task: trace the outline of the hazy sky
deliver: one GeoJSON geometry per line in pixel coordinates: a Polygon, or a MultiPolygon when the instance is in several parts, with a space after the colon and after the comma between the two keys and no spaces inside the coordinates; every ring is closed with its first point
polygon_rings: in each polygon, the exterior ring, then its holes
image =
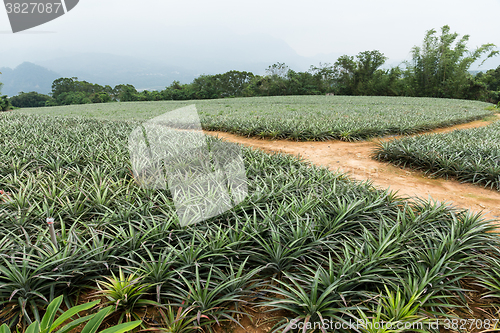
{"type": "Polygon", "coordinates": [[[262,0],[243,1],[231,0],[186,0],[182,1],[154,0],[80,0],[79,4],[63,17],[23,33],[12,34],[5,9],[0,8],[0,65],[14,66],[24,61],[54,58],[66,53],[87,52],[99,52],[142,57],[190,53],[195,58],[204,56],[196,53],[197,48],[207,53],[211,45],[217,45],[217,49],[210,51],[215,54],[233,54],[236,46],[241,54],[258,54],[259,50],[245,50],[245,45],[231,43],[238,37],[258,39],[265,37],[285,41],[299,56],[314,57],[325,62],[335,61],[331,54],[356,54],[361,51],[377,49],[390,58],[389,62],[409,59],[411,47],[421,43],[427,30],[449,24],[452,31],[471,36],[469,44],[471,48],[490,42],[500,46],[500,28],[498,24],[498,14],[500,10],[500,0],[402,0],[300,1],[292,0],[284,1],[262,0]]]}

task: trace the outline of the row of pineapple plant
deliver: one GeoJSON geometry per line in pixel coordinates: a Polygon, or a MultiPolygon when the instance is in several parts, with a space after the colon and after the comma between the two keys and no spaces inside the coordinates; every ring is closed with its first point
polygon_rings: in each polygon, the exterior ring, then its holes
{"type": "Polygon", "coordinates": [[[364,314],[372,315],[395,293],[400,294],[398,304],[386,305],[382,314],[386,320],[428,320],[448,315],[454,309],[465,309],[469,300],[466,279],[474,276],[473,282],[486,288],[483,296],[498,297],[499,265],[498,236],[492,232],[494,228],[479,216],[434,203],[406,204],[384,193],[373,193],[371,197],[363,199],[344,197],[342,201],[331,198],[328,206],[315,202],[317,211],[310,209],[304,212],[284,210],[295,205],[284,202],[270,211],[268,206],[251,212],[234,212],[191,228],[153,219],[98,225],[84,222],[74,222],[58,237],[57,250],[43,226],[31,229],[2,227],[0,277],[0,292],[1,316],[6,325],[26,327],[40,321],[48,303],[61,294],[69,304],[83,295],[105,298],[115,314],[115,323],[142,320],[144,326],[171,329],[178,321],[166,319],[177,313],[183,314],[178,319],[193,331],[200,328],[208,331],[227,320],[236,323],[252,309],[266,306],[269,310],[286,310],[285,316],[276,320],[276,328],[285,331],[292,322],[308,321],[317,322],[325,318],[346,321],[364,314]],[[416,307],[408,319],[400,310],[408,306],[416,307]],[[161,309],[155,317],[154,308],[161,309]],[[272,213],[282,208],[278,216],[272,213]]]}
{"type": "Polygon", "coordinates": [[[335,139],[351,141],[393,134],[412,134],[436,128],[449,126],[483,118],[491,113],[492,104],[476,101],[424,98],[365,96],[280,96],[276,97],[236,98],[231,99],[182,102],[178,101],[117,103],[29,109],[22,110],[23,113],[37,113],[55,115],[83,115],[97,118],[129,120],[148,120],[169,111],[195,103],[200,115],[201,125],[204,130],[220,130],[246,136],[277,139],[288,139],[304,141],[311,140],[319,141],[335,139]]]}
{"type": "Polygon", "coordinates": [[[484,127],[464,130],[456,130],[450,133],[438,134],[432,134],[403,138],[396,140],[380,143],[374,153],[374,157],[380,160],[388,161],[402,167],[409,167],[422,170],[431,176],[438,177],[453,177],[462,182],[467,182],[481,185],[485,187],[500,191],[500,121],[484,127]]]}
{"type": "Polygon", "coordinates": [[[94,315],[111,306],[105,325],[141,322],[142,327],[173,332],[213,331],[226,324],[239,325],[244,317],[264,308],[277,316],[272,322],[276,331],[297,331],[294,325],[318,322],[325,318],[346,322],[352,319],[379,317],[386,321],[424,321],[449,316],[458,310],[466,310],[470,300],[470,285],[482,285],[481,294],[496,300],[500,295],[498,238],[492,225],[482,217],[434,202],[411,203],[389,192],[376,190],[368,183],[356,183],[342,175],[309,165],[290,156],[272,155],[249,149],[243,149],[248,180],[249,195],[240,205],[216,217],[187,227],[180,226],[169,190],[142,189],[133,178],[127,151],[127,137],[137,124],[130,122],[116,122],[71,118],[8,115],[0,117],[0,152],[4,157],[0,163],[0,306],[1,324],[23,331],[44,321],[49,304],[62,297],[66,308],[78,307],[83,299],[102,298],[102,307],[88,313],[94,315]],[[56,244],[52,243],[45,221],[48,216],[54,218],[57,232],[56,244]]]}

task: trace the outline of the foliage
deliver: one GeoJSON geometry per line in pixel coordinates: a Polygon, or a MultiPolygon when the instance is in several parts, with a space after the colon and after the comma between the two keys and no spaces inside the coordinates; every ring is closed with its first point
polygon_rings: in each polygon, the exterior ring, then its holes
{"type": "MultiPolygon", "coordinates": [[[[293,317],[290,321],[282,320],[286,322],[277,327],[284,333],[301,326],[305,329],[310,325],[313,329],[317,323],[321,323],[326,319],[333,319],[339,322],[346,322],[345,317],[350,318],[350,311],[355,309],[342,304],[343,294],[336,292],[338,288],[338,283],[334,282],[324,288],[320,285],[319,276],[320,272],[318,269],[313,276],[307,276],[305,281],[301,281],[288,275],[286,280],[291,282],[291,285],[279,280],[275,280],[280,286],[273,287],[273,291],[278,297],[266,304],[274,310],[281,309],[291,312],[293,317]]],[[[323,327],[321,331],[326,332],[323,327]]]]}
{"type": "MultiPolygon", "coordinates": [[[[63,296],[59,296],[48,305],[42,320],[33,322],[26,330],[27,333],[48,333],[56,331],[59,333],[65,333],[71,331],[80,325],[86,323],[81,332],[90,333],[96,332],[105,318],[110,312],[113,307],[108,307],[95,314],[86,315],[77,319],[71,319],[80,313],[91,309],[100,302],[98,301],[84,304],[73,307],[64,312],[59,309],[63,300],[63,296]],[[69,320],[71,321],[61,328],[60,327],[69,320]],[[63,312],[56,318],[57,312],[63,312]]],[[[108,333],[118,333],[130,331],[141,324],[141,320],[129,323],[123,324],[111,327],[102,331],[108,333]]],[[[11,333],[10,327],[4,323],[0,328],[0,333],[11,333]]]]}
{"type": "Polygon", "coordinates": [[[481,72],[476,75],[479,79],[487,85],[488,90],[493,91],[500,91],[500,66],[495,69],[491,69],[487,71],[484,74],[481,72]]]}
{"type": "MultiPolygon", "coordinates": [[[[229,290],[228,286],[238,281],[225,280],[227,281],[212,281],[212,275],[213,269],[209,269],[208,274],[200,274],[200,269],[196,265],[194,277],[188,279],[182,274],[180,274],[180,279],[177,290],[167,295],[173,298],[179,307],[187,307],[187,309],[194,311],[197,325],[202,326],[209,326],[214,323],[220,324],[224,321],[232,321],[238,324],[239,323],[231,316],[240,312],[229,308],[229,305],[235,302],[242,302],[241,298],[243,289],[237,290],[229,290]]],[[[210,267],[202,267],[205,269],[210,267]]]]}
{"type": "Polygon", "coordinates": [[[392,291],[385,285],[385,294],[380,292],[380,296],[375,303],[376,308],[371,307],[367,313],[358,307],[358,320],[360,331],[364,333],[396,333],[409,331],[404,328],[398,328],[398,324],[413,324],[412,329],[413,332],[428,332],[425,329],[418,329],[419,325],[424,328],[424,324],[429,324],[429,319],[424,315],[420,309],[421,304],[425,304],[425,298],[422,291],[418,294],[406,295],[397,287],[395,291],[392,291]]]}
{"type": "Polygon", "coordinates": [[[171,85],[161,92],[162,100],[178,100],[201,99],[210,99],[230,97],[241,97],[248,93],[248,88],[251,82],[255,77],[253,73],[243,71],[243,72],[233,70],[223,74],[209,75],[202,75],[194,79],[192,83],[188,84],[181,84],[177,81],[174,81],[171,85]]]}
{"type": "Polygon", "coordinates": [[[471,96],[468,90],[474,86],[474,79],[468,71],[471,65],[480,58],[486,55],[485,60],[498,54],[494,49],[495,45],[490,43],[482,45],[472,52],[467,47],[467,43],[469,39],[469,35],[465,35],[458,39],[459,35],[456,33],[451,33],[449,26],[446,25],[441,28],[441,36],[436,36],[436,30],[432,29],[427,32],[421,47],[415,46],[412,50],[412,61],[406,63],[406,69],[404,75],[407,86],[407,90],[406,94],[410,96],[419,96],[449,98],[468,98],[475,99],[480,98],[485,87],[478,88],[471,96]]]}
{"type": "Polygon", "coordinates": [[[163,97],[164,100],[185,100],[194,99],[194,93],[191,88],[191,85],[186,84],[182,84],[178,81],[174,80],[169,87],[166,87],[161,93],[163,97]]]}
{"type": "Polygon", "coordinates": [[[322,63],[320,62],[318,67],[311,65],[309,71],[316,81],[316,86],[318,90],[327,93],[332,93],[334,88],[336,76],[335,75],[335,71],[333,67],[330,63],[322,63]]]}
{"type": "Polygon", "coordinates": [[[32,92],[26,93],[22,92],[17,95],[10,98],[10,100],[13,106],[21,108],[40,107],[46,106],[48,104],[52,104],[53,98],[47,95],[41,94],[36,92],[32,92]]]}
{"type": "Polygon", "coordinates": [[[104,103],[111,102],[111,100],[112,100],[110,95],[104,92],[97,92],[99,93],[95,93],[90,96],[90,101],[91,99],[92,103],[104,103]]]}
{"type": "Polygon", "coordinates": [[[103,86],[96,84],[92,84],[85,81],[80,81],[75,77],[71,78],[60,78],[54,81],[52,85],[52,96],[55,100],[57,105],[87,104],[92,103],[106,103],[114,101],[120,101],[124,102],[135,101],[151,101],[164,99],[160,92],[150,92],[146,90],[142,92],[138,92],[134,86],[130,84],[121,84],[117,85],[113,88],[107,85],[103,86]]]}
{"type": "Polygon", "coordinates": [[[398,83],[400,74],[399,68],[394,68],[390,70],[384,70],[380,69],[387,59],[379,50],[361,52],[355,57],[344,55],[338,58],[331,70],[333,72],[335,89],[334,90],[337,94],[344,95],[395,96],[399,95],[398,83]]]}
{"type": "Polygon", "coordinates": [[[420,169],[433,176],[455,177],[460,181],[480,184],[500,191],[500,121],[488,126],[476,129],[458,130],[448,133],[404,138],[387,142],[381,142],[375,153],[376,158],[388,161],[400,166],[420,169]]]}
{"type": "MultiPolygon", "coordinates": [[[[11,105],[7,95],[0,95],[0,111],[5,111],[9,110],[11,105]]],[[[4,84],[0,82],[0,92],[3,85],[4,84]]],[[[1,71],[0,74],[2,74],[1,71]]]]}
{"type": "Polygon", "coordinates": [[[107,281],[97,281],[99,292],[95,294],[105,296],[108,300],[107,304],[114,306],[114,312],[120,312],[120,317],[118,321],[121,324],[123,320],[130,321],[133,319],[140,320],[140,316],[138,313],[139,308],[147,306],[157,306],[160,304],[144,298],[146,297],[148,291],[152,286],[142,282],[143,278],[132,273],[127,276],[126,277],[122,270],[120,267],[118,276],[115,276],[113,272],[111,277],[104,277],[107,281]]]}
{"type": "Polygon", "coordinates": [[[0,96],[0,111],[6,111],[10,110],[11,106],[11,104],[8,98],[8,96],[4,95],[2,96],[0,96]]]}
{"type": "MultiPolygon", "coordinates": [[[[88,286],[87,282],[95,277],[94,271],[96,267],[103,264],[97,261],[87,260],[92,257],[85,247],[70,242],[58,253],[51,244],[47,232],[41,232],[33,238],[33,243],[25,243],[24,239],[14,237],[12,242],[8,243],[11,249],[15,249],[16,253],[4,254],[0,261],[0,304],[2,308],[1,314],[4,321],[12,324],[30,324],[36,320],[40,321],[40,315],[44,310],[49,302],[63,290],[65,295],[69,296],[77,290],[88,286]]],[[[21,202],[27,193],[11,193],[3,203],[7,206],[16,206],[23,211],[20,205],[27,204],[21,202]]],[[[5,232],[1,233],[7,238],[12,235],[8,227],[3,223],[2,228],[5,232]]],[[[12,216],[5,215],[5,209],[0,213],[3,221],[11,221],[12,216]]],[[[17,222],[21,224],[26,217],[18,216],[17,222]]],[[[45,199],[43,210],[47,213],[47,199],[45,199]]]]}
{"type": "Polygon", "coordinates": [[[495,69],[491,69],[485,72],[487,73],[480,72],[476,75],[475,79],[479,82],[486,85],[486,89],[490,92],[487,97],[486,100],[492,103],[496,104],[500,102],[500,66],[495,69]]]}
{"type": "Polygon", "coordinates": [[[161,332],[168,333],[190,333],[195,332],[199,329],[203,329],[198,325],[196,324],[197,318],[193,316],[189,316],[189,314],[194,308],[187,308],[180,306],[176,309],[172,305],[168,305],[165,309],[159,309],[163,320],[163,327],[159,327],[157,330],[161,332]]]}
{"type": "Polygon", "coordinates": [[[249,72],[241,71],[237,71],[233,70],[218,76],[221,83],[221,92],[219,97],[242,97],[246,88],[247,88],[255,76],[253,73],[249,72]]]}
{"type": "MultiPolygon", "coordinates": [[[[432,29],[427,32],[421,47],[415,46],[412,50],[412,60],[405,63],[403,70],[398,66],[388,69],[381,69],[387,59],[384,54],[377,50],[359,52],[356,56],[342,55],[333,63],[320,63],[318,67],[312,65],[308,71],[300,72],[292,70],[284,63],[278,62],[269,66],[262,77],[249,72],[232,70],[221,74],[197,76],[191,83],[183,84],[175,80],[162,91],[138,91],[132,84],[119,84],[113,88],[78,80],[78,78],[59,78],[52,83],[51,99],[43,94],[29,93],[22,93],[11,100],[15,107],[33,107],[116,102],[175,100],[197,100],[242,97],[334,94],[354,96],[392,96],[433,97],[478,100],[496,103],[500,102],[500,67],[474,77],[468,72],[471,65],[481,58],[487,59],[497,55],[494,44],[484,44],[471,52],[467,47],[469,36],[465,35],[459,39],[458,33],[451,33],[448,25],[441,27],[441,36],[436,36],[436,30],[432,29]]],[[[8,100],[5,96],[0,99],[0,110],[9,110],[8,100]]]]}
{"type": "MultiPolygon", "coordinates": [[[[390,192],[377,190],[368,183],[353,182],[344,175],[310,165],[290,156],[278,154],[269,155],[257,150],[243,148],[249,194],[242,203],[227,212],[191,227],[180,227],[170,191],[144,189],[137,185],[130,171],[127,136],[141,123],[134,121],[113,121],[28,115],[16,112],[0,114],[0,187],[5,194],[0,200],[0,301],[2,305],[2,320],[11,320],[8,324],[26,327],[43,318],[43,311],[51,301],[61,296],[69,302],[75,293],[95,286],[92,282],[99,278],[103,294],[110,296],[115,318],[137,315],[152,329],[163,324],[166,331],[214,330],[218,323],[240,321],[247,308],[267,305],[272,312],[285,309],[276,328],[285,329],[293,319],[297,324],[332,315],[343,321],[361,317],[358,309],[370,317],[380,307],[384,318],[433,318],[449,313],[451,308],[466,309],[468,305],[461,279],[470,276],[489,282],[484,263],[497,257],[494,249],[500,245],[493,225],[481,216],[431,201],[407,201],[390,192]],[[56,217],[58,250],[51,244],[48,232],[39,222],[48,216],[56,217]],[[162,305],[155,323],[148,318],[155,312],[140,311],[143,306],[153,304],[149,296],[162,305]]],[[[165,112],[165,104],[159,103],[157,112],[165,112]]],[[[121,110],[123,118],[134,114],[121,110]]],[[[209,137],[209,147],[218,140],[209,137]]],[[[116,104],[120,107],[141,103],[116,104]]]]}
{"type": "Polygon", "coordinates": [[[137,101],[138,99],[138,93],[134,86],[129,84],[121,84],[114,87],[113,91],[113,95],[116,100],[124,102],[133,101],[137,101]]]}
{"type": "Polygon", "coordinates": [[[60,94],[56,100],[59,106],[60,105],[64,105],[83,104],[88,104],[92,103],[91,99],[83,92],[65,92],[60,94]]]}
{"type": "Polygon", "coordinates": [[[116,100],[118,97],[118,92],[117,88],[113,89],[109,86],[102,86],[84,81],[80,81],[75,77],[70,78],[60,78],[54,81],[52,85],[52,96],[58,105],[84,104],[91,103],[97,103],[108,102],[112,100],[112,96],[116,100]]]}

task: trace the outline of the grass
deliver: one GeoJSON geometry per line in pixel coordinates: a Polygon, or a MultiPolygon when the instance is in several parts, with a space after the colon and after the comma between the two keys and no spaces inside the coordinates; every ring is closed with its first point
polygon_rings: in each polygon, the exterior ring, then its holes
{"type": "Polygon", "coordinates": [[[182,102],[177,101],[113,103],[27,109],[14,111],[26,114],[41,114],[67,116],[79,116],[111,120],[146,120],[184,106],[195,104],[199,112],[202,126],[206,130],[219,130],[247,136],[266,138],[302,140],[321,140],[338,139],[350,141],[391,134],[411,134],[432,129],[476,120],[492,114],[491,104],[475,101],[401,97],[325,96],[284,96],[274,97],[237,98],[217,100],[202,100],[182,102]]]}
{"type": "Polygon", "coordinates": [[[440,177],[453,177],[463,182],[478,184],[500,191],[500,122],[496,122],[485,127],[473,129],[457,130],[449,133],[411,137],[380,143],[374,154],[376,159],[388,161],[399,166],[420,169],[433,176],[440,177]]]}

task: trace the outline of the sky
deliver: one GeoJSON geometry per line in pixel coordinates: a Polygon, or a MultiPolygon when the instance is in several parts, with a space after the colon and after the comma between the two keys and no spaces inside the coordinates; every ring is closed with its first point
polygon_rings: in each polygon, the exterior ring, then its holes
{"type": "MultiPolygon", "coordinates": [[[[188,57],[194,62],[200,61],[204,58],[260,59],[264,61],[293,59],[292,55],[308,59],[311,65],[320,61],[333,63],[338,55],[347,54],[352,55],[369,50],[379,50],[389,58],[388,64],[410,59],[411,47],[421,44],[427,30],[449,25],[454,32],[471,35],[468,46],[472,49],[484,43],[494,43],[500,46],[500,29],[497,15],[500,11],[500,0],[377,0],[326,1],[312,0],[306,1],[243,0],[186,0],[180,1],[158,0],[81,0],[74,9],[58,19],[24,32],[12,34],[5,9],[0,7],[0,66],[13,67],[25,61],[35,62],[73,54],[90,52],[115,54],[140,58],[171,61],[188,57]]],[[[500,64],[500,60],[489,60],[484,66],[494,68],[500,64]]]]}

